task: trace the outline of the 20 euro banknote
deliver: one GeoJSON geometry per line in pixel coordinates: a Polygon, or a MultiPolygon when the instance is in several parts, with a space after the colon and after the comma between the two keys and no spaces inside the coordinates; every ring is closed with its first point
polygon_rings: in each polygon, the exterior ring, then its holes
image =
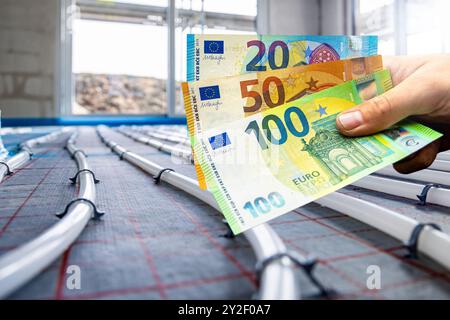
{"type": "Polygon", "coordinates": [[[416,151],[441,136],[441,134],[420,124],[406,121],[375,135],[357,138],[348,138],[339,134],[335,125],[336,116],[341,112],[390,89],[392,84],[389,72],[384,70],[368,76],[364,79],[354,80],[277,107],[204,131],[192,139],[193,147],[206,179],[208,187],[218,203],[232,230],[236,234],[281,215],[349,184],[387,165],[391,164],[416,151]]]}
{"type": "Polygon", "coordinates": [[[245,73],[279,69],[295,66],[334,61],[347,58],[377,55],[377,36],[319,36],[297,35],[209,35],[187,34],[187,81],[196,81],[245,73]]]}
{"type": "MultiPolygon", "coordinates": [[[[263,72],[251,73],[215,79],[182,83],[182,89],[189,133],[190,136],[196,135],[207,129],[228,123],[298,99],[304,96],[329,88],[346,81],[363,77],[369,74],[382,69],[382,59],[380,55],[362,58],[356,58],[317,64],[307,65],[263,72]]],[[[206,183],[200,167],[196,162],[196,170],[201,189],[206,189],[206,183]]]]}

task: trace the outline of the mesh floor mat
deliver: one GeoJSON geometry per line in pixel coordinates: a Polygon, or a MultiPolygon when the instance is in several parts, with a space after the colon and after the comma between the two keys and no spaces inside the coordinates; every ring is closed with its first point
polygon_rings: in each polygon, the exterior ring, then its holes
{"type": "MultiPolygon", "coordinates": [[[[155,185],[150,176],[127,162],[122,161],[100,142],[93,128],[82,127],[76,144],[88,154],[88,163],[101,181],[97,186],[97,207],[106,214],[101,221],[91,221],[76,242],[56,261],[28,284],[10,297],[14,299],[30,298],[49,299],[166,299],[240,299],[251,298],[257,290],[254,271],[255,259],[251,246],[242,235],[232,240],[222,237],[226,230],[220,213],[185,193],[165,183],[155,185]],[[72,264],[81,267],[81,290],[69,290],[66,286],[66,268],[72,264]]],[[[302,254],[316,255],[320,262],[315,271],[318,278],[337,293],[336,298],[388,299],[393,298],[450,299],[450,274],[423,256],[419,261],[404,258],[405,251],[400,242],[358,221],[332,210],[312,203],[274,220],[270,223],[289,248],[302,254]],[[379,265],[382,276],[382,290],[368,290],[366,284],[368,275],[366,271],[369,265],[379,265]]],[[[62,148],[62,142],[57,142],[39,150],[34,160],[0,184],[0,255],[31,239],[59,220],[53,215],[62,211],[67,203],[76,196],[76,188],[67,181],[76,171],[75,163],[62,148]]],[[[348,187],[343,192],[381,205],[421,221],[433,221],[439,223],[446,232],[450,232],[449,209],[431,205],[419,208],[414,201],[364,190],[348,187]]],[[[174,163],[170,156],[111,131],[107,136],[131,150],[158,164],[175,169],[179,173],[195,178],[193,165],[174,163]]],[[[304,296],[313,296],[318,291],[299,270],[298,277],[304,296]]]]}

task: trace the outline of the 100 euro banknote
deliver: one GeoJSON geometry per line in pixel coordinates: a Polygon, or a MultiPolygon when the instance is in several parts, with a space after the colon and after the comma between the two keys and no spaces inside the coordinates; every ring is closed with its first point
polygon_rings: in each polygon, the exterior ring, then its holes
{"type": "Polygon", "coordinates": [[[357,138],[350,138],[340,135],[335,127],[336,116],[341,112],[390,89],[392,85],[389,71],[383,70],[359,80],[353,80],[272,109],[268,109],[259,113],[204,131],[193,138],[193,147],[206,179],[208,187],[218,203],[232,230],[236,234],[281,215],[349,184],[416,151],[442,135],[420,124],[406,121],[375,135],[357,138]]]}
{"type": "MultiPolygon", "coordinates": [[[[209,80],[182,83],[182,88],[188,128],[190,136],[197,135],[205,130],[234,121],[295,100],[305,96],[337,85],[349,80],[361,78],[382,69],[382,59],[380,55],[362,58],[356,58],[317,64],[307,65],[263,72],[251,73],[209,80]]],[[[206,183],[200,166],[196,162],[196,170],[201,189],[206,189],[206,183]]]]}
{"type": "Polygon", "coordinates": [[[355,57],[363,57],[377,54],[377,36],[319,36],[297,35],[206,35],[188,34],[187,39],[187,81],[196,81],[251,72],[257,72],[280,69],[307,64],[320,63],[355,57]]]}

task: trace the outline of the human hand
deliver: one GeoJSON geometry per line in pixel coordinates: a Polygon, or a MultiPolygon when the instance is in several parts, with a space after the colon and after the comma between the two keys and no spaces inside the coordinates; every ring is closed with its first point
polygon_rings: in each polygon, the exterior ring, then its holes
{"type": "Polygon", "coordinates": [[[337,118],[336,125],[339,131],[345,136],[361,136],[373,134],[386,129],[404,118],[411,117],[416,121],[424,124],[444,134],[444,136],[410,156],[395,164],[393,168],[402,173],[410,173],[430,166],[439,152],[450,149],[450,54],[417,56],[403,57],[388,57],[384,59],[385,67],[390,70],[395,87],[384,94],[373,98],[340,114],[337,118]]]}

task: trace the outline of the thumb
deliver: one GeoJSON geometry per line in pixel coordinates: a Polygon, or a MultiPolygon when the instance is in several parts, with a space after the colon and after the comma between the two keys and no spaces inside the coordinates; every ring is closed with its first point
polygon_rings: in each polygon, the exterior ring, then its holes
{"type": "Polygon", "coordinates": [[[343,112],[337,117],[336,126],[341,133],[348,136],[358,136],[369,135],[384,130],[403,119],[411,115],[416,115],[424,113],[423,107],[429,105],[423,91],[421,93],[413,82],[405,81],[382,95],[374,97],[355,107],[343,112]]]}

